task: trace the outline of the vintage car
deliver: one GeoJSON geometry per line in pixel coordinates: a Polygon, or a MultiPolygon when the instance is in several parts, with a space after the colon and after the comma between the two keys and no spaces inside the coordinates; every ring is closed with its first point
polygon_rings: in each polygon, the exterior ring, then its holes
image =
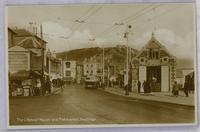
{"type": "Polygon", "coordinates": [[[87,76],[85,79],[85,88],[96,88],[96,90],[99,86],[99,79],[95,76],[87,76]]]}

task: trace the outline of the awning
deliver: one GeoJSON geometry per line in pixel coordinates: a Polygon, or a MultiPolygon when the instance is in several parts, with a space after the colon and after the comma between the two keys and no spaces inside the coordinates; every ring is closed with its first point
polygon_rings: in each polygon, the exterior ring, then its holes
{"type": "Polygon", "coordinates": [[[12,80],[22,80],[26,79],[30,77],[30,71],[19,71],[15,73],[10,73],[9,79],[12,80]]]}
{"type": "Polygon", "coordinates": [[[9,78],[11,80],[22,80],[27,79],[33,77],[37,78],[43,76],[37,71],[28,71],[22,70],[24,71],[19,71],[14,73],[10,73],[9,78]]]}

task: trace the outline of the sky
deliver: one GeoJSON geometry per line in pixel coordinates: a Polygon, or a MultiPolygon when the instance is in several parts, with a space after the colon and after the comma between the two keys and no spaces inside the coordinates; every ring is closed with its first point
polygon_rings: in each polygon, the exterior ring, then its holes
{"type": "Polygon", "coordinates": [[[173,4],[167,3],[161,4],[116,4],[80,5],[40,6],[8,6],[7,11],[7,22],[9,27],[14,28],[24,28],[30,31],[30,22],[34,23],[33,25],[38,28],[38,34],[40,31],[40,26],[42,23],[44,38],[48,43],[48,48],[52,51],[60,52],[75,49],[93,47],[100,47],[104,46],[107,47],[126,44],[126,41],[123,36],[123,33],[127,31],[127,25],[131,25],[133,27],[130,29],[128,45],[133,48],[140,50],[148,41],[151,37],[152,32],[154,32],[156,39],[161,42],[161,44],[165,46],[171,54],[178,58],[194,60],[195,44],[196,46],[195,11],[194,4],[190,3],[181,4],[175,3],[173,4]]]}

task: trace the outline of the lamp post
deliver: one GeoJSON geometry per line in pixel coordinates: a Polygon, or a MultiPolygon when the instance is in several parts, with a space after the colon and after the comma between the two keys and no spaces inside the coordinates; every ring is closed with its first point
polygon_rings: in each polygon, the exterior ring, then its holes
{"type": "Polygon", "coordinates": [[[126,38],[127,51],[126,64],[126,76],[125,89],[125,95],[129,95],[129,86],[128,84],[129,80],[128,82],[129,76],[128,78],[129,72],[129,52],[128,41],[128,37],[130,30],[132,27],[131,25],[128,25],[128,29],[127,30],[124,34],[124,38],[126,38]]]}

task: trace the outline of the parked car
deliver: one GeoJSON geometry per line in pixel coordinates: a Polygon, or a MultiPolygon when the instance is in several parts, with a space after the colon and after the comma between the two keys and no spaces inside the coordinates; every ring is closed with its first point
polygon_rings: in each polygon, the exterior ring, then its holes
{"type": "Polygon", "coordinates": [[[99,86],[99,79],[95,76],[87,76],[85,79],[85,88],[96,88],[96,90],[99,86]]]}

